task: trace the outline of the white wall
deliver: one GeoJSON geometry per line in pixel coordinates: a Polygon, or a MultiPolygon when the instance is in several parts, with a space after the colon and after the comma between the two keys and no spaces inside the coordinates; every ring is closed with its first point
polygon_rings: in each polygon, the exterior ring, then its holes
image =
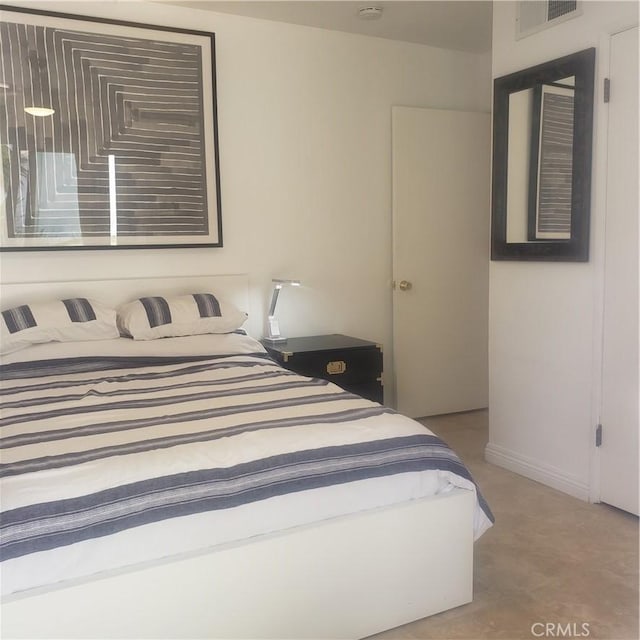
{"type": "Polygon", "coordinates": [[[530,165],[531,147],[530,143],[533,112],[533,89],[511,93],[508,102],[509,116],[507,138],[509,142],[507,150],[507,195],[506,210],[508,218],[508,223],[506,227],[507,243],[518,242],[527,242],[528,236],[528,221],[526,213],[528,208],[528,188],[530,176],[530,165]]]}
{"type": "Polygon", "coordinates": [[[597,63],[590,259],[589,263],[492,262],[490,269],[489,365],[490,371],[490,438],[486,453],[489,460],[584,499],[589,499],[595,425],[597,420],[600,376],[601,286],[603,267],[604,216],[603,197],[605,174],[603,161],[606,121],[602,107],[602,82],[606,72],[608,35],[638,23],[638,2],[585,1],[581,16],[519,41],[515,39],[515,2],[495,2],[493,17],[493,76],[497,77],[593,46],[597,47],[597,63]]]}
{"type": "Polygon", "coordinates": [[[216,32],[219,132],[224,248],[8,253],[0,254],[2,282],[157,275],[186,275],[205,272],[250,273],[252,329],[260,333],[272,276],[301,278],[305,288],[284,292],[279,303],[282,331],[290,336],[337,331],[374,340],[386,347],[385,378],[391,382],[391,105],[398,105],[490,111],[490,54],[473,55],[429,47],[202,11],[136,2],[42,2],[14,3],[37,8],[216,32]]]}

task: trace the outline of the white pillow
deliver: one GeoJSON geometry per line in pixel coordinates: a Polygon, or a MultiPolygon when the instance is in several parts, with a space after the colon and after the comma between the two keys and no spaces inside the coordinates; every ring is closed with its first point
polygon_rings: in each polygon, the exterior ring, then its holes
{"type": "Polygon", "coordinates": [[[122,333],[131,337],[135,340],[150,340],[166,337],[174,337],[212,333],[227,333],[238,329],[247,320],[247,314],[237,309],[232,303],[221,300],[209,292],[169,297],[144,297],[119,307],[117,311],[118,325],[122,333]]]}
{"type": "Polygon", "coordinates": [[[119,336],[119,331],[117,327],[115,310],[106,307],[95,301],[84,298],[73,298],[18,306],[1,312],[0,327],[0,353],[9,353],[36,344],[50,342],[68,342],[111,339],[119,336]]]}

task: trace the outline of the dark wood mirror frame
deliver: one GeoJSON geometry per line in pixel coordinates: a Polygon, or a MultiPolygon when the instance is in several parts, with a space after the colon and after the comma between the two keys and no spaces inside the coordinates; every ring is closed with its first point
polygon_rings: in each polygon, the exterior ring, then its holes
{"type": "Polygon", "coordinates": [[[491,249],[491,260],[568,261],[589,261],[589,238],[594,86],[595,48],[586,50],[495,79],[494,86],[491,249]],[[575,77],[574,114],[572,159],[571,206],[570,239],[540,240],[525,242],[507,242],[507,193],[509,110],[509,100],[512,93],[559,81],[571,77],[575,77]]]}

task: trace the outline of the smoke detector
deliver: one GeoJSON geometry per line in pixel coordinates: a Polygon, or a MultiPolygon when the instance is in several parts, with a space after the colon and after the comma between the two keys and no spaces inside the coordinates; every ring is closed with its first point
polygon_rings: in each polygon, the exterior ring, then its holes
{"type": "Polygon", "coordinates": [[[374,6],[370,6],[359,9],[358,14],[361,19],[368,20],[375,20],[381,18],[383,11],[382,7],[374,6]]]}

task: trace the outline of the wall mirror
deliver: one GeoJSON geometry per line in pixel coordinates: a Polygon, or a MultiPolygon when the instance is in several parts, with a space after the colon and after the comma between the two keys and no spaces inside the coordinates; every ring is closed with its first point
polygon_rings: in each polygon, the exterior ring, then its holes
{"type": "Polygon", "coordinates": [[[495,79],[494,84],[492,206],[491,260],[523,260],[588,261],[589,235],[595,49],[592,48],[495,79]]]}

